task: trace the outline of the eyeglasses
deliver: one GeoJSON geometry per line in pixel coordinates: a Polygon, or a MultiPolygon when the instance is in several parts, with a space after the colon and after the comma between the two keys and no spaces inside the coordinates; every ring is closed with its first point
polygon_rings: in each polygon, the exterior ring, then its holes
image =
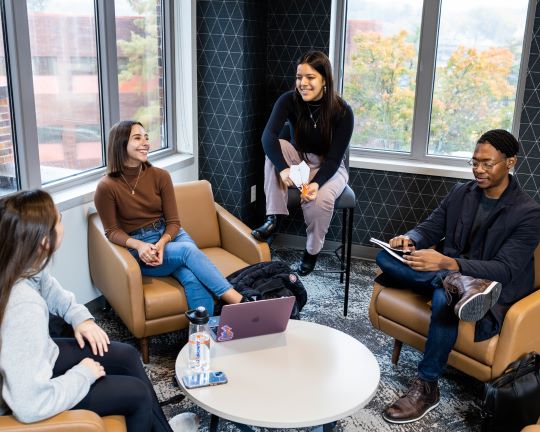
{"type": "Polygon", "coordinates": [[[503,159],[496,162],[490,161],[478,161],[473,159],[469,159],[471,160],[467,161],[468,165],[472,167],[474,169],[481,167],[483,170],[488,171],[492,170],[496,165],[506,160],[507,159],[503,159]]]}

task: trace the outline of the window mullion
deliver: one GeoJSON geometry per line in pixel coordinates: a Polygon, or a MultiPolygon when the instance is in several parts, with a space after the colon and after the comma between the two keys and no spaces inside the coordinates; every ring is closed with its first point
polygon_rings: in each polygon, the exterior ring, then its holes
{"type": "Polygon", "coordinates": [[[6,28],[6,47],[9,60],[9,70],[13,100],[12,105],[12,111],[14,126],[13,130],[19,165],[20,185],[22,189],[37,188],[41,187],[41,179],[37,130],[30,44],[28,17],[26,2],[17,0],[5,0],[6,28]]]}
{"type": "Polygon", "coordinates": [[[164,103],[165,113],[164,119],[165,129],[164,133],[166,141],[166,145],[169,150],[177,150],[175,144],[176,117],[174,103],[173,105],[175,87],[174,78],[174,54],[175,50],[174,45],[174,3],[170,0],[162,0],[161,6],[162,10],[161,16],[162,22],[163,51],[162,49],[163,62],[164,92],[165,99],[164,103]]]}
{"type": "Polygon", "coordinates": [[[423,7],[422,26],[421,30],[417,74],[412,136],[411,151],[411,156],[417,160],[426,160],[430,121],[432,94],[435,76],[436,52],[437,48],[438,30],[440,12],[441,0],[430,1],[425,0],[423,7]]]}
{"type": "MultiPolygon", "coordinates": [[[[102,142],[105,144],[108,132],[113,125],[120,120],[118,72],[117,57],[116,34],[115,9],[115,2],[108,0],[96,0],[97,33],[97,37],[100,85],[102,117],[102,142]]],[[[106,149],[104,145],[104,160],[106,160],[106,149]]]]}

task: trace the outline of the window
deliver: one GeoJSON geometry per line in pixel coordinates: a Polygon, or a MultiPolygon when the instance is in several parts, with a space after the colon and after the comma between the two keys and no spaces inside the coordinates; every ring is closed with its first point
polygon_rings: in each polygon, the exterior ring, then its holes
{"type": "Polygon", "coordinates": [[[106,163],[105,141],[109,128],[120,119],[133,118],[144,123],[151,136],[151,149],[162,155],[171,154],[167,144],[172,142],[174,123],[171,110],[173,74],[171,57],[173,32],[170,24],[176,19],[173,0],[18,0],[0,0],[1,15],[6,33],[1,35],[7,41],[0,40],[0,195],[22,188],[37,188],[45,185],[52,191],[100,177],[106,163]]]}
{"type": "Polygon", "coordinates": [[[463,158],[468,158],[479,135],[488,129],[499,128],[513,130],[514,110],[522,108],[516,105],[519,71],[527,17],[528,0],[509,2],[502,0],[438,0],[434,1],[408,0],[397,2],[390,0],[347,0],[346,15],[343,79],[343,95],[355,112],[355,129],[351,143],[353,148],[388,158],[390,152],[397,157],[426,161],[443,158],[453,164],[463,163],[463,158]]]}
{"type": "Polygon", "coordinates": [[[140,0],[136,2],[128,0],[115,0],[118,65],[118,75],[120,110],[120,118],[125,119],[131,119],[139,121],[144,125],[149,135],[151,151],[160,149],[166,146],[164,130],[165,126],[164,115],[165,111],[164,96],[163,56],[161,15],[161,2],[157,0],[140,0]]]}
{"type": "Polygon", "coordinates": [[[88,56],[76,56],[71,58],[71,74],[76,75],[97,75],[97,58],[88,56]]]}
{"type": "MultiPolygon", "coordinates": [[[[44,184],[88,170],[103,166],[103,155],[101,133],[96,136],[93,141],[80,141],[78,135],[78,125],[101,124],[99,85],[97,70],[97,49],[94,0],[79,0],[76,7],[61,2],[45,3],[38,9],[30,4],[28,8],[28,18],[31,54],[35,60],[50,59],[53,53],[57,55],[56,68],[45,71],[33,67],[33,78],[36,119],[38,131],[39,158],[42,183],[44,184]]],[[[41,61],[33,64],[43,66],[52,63],[41,61]]]]}
{"type": "Polygon", "coordinates": [[[56,58],[48,56],[36,56],[32,58],[32,70],[35,75],[55,75],[57,70],[56,67],[56,58]]]}
{"type": "Polygon", "coordinates": [[[0,61],[0,196],[16,191],[18,188],[18,183],[16,165],[16,157],[14,149],[12,130],[11,102],[9,88],[8,77],[6,73],[6,66],[4,42],[4,26],[2,25],[0,29],[0,50],[1,54],[0,61]]]}

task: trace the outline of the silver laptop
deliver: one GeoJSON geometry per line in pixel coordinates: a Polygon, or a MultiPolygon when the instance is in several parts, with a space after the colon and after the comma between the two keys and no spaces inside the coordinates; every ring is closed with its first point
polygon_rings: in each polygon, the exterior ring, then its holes
{"type": "Polygon", "coordinates": [[[295,301],[295,296],[285,297],[228,305],[223,306],[221,316],[211,317],[209,323],[210,333],[213,339],[217,342],[221,342],[263,335],[282,332],[286,330],[287,326],[295,301]]]}

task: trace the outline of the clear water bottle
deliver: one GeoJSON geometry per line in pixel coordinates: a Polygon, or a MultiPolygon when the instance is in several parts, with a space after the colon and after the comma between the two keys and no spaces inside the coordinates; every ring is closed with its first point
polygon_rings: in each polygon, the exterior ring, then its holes
{"type": "Polygon", "coordinates": [[[210,367],[210,337],[208,325],[209,317],[208,311],[204,307],[200,306],[195,309],[189,310],[184,313],[190,322],[189,329],[189,337],[188,341],[189,347],[189,357],[188,364],[190,373],[196,373],[207,372],[210,367]]]}

